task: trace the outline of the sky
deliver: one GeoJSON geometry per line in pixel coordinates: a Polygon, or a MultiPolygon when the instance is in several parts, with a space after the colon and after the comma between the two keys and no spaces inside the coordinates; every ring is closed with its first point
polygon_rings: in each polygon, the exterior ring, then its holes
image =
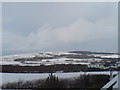
{"type": "Polygon", "coordinates": [[[2,5],[2,51],[3,55],[14,54],[23,53],[44,52],[53,52],[62,51],[60,52],[69,51],[79,50],[86,51],[92,51],[113,52],[117,52],[118,50],[118,3],[116,2],[63,2],[13,2],[3,2],[2,5]]]}

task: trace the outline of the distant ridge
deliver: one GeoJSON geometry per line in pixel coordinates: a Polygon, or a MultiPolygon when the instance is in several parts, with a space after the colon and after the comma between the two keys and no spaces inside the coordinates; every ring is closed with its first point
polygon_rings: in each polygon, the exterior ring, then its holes
{"type": "Polygon", "coordinates": [[[69,51],[69,53],[73,53],[86,54],[118,54],[118,53],[106,52],[97,52],[85,51],[69,51]]]}

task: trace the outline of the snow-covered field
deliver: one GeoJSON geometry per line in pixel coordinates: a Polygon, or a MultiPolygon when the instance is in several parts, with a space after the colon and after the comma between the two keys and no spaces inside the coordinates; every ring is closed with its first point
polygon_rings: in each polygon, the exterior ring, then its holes
{"type": "MultiPolygon", "coordinates": [[[[69,55],[67,56],[72,55],[70,56],[78,55],[82,55],[80,54],[75,53],[61,52],[47,52],[45,53],[41,53],[25,54],[12,55],[4,56],[0,56],[0,65],[13,65],[28,66],[33,66],[48,65],[63,64],[83,64],[88,65],[92,63],[93,62],[99,62],[103,59],[100,58],[118,58],[118,55],[114,54],[92,54],[93,55],[91,56],[97,57],[101,57],[99,58],[86,58],[88,59],[84,58],[86,59],[82,58],[81,59],[79,58],[69,58],[64,56],[64,55],[69,55]],[[27,59],[26,60],[22,61],[15,61],[15,59],[27,59]],[[33,59],[30,58],[34,58],[37,57],[37,60],[33,59]],[[45,59],[39,59],[41,58],[47,58],[45,59]],[[30,59],[32,60],[27,60],[28,59],[30,59]],[[63,55],[63,57],[61,57],[62,55],[63,55]]],[[[88,56],[92,55],[91,54],[89,55],[88,56]]]]}

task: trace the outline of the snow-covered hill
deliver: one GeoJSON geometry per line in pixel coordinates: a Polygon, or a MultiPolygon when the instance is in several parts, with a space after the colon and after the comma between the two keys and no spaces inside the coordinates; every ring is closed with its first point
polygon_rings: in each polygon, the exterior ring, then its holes
{"type": "Polygon", "coordinates": [[[0,59],[0,65],[12,65],[27,66],[33,66],[48,65],[63,64],[82,64],[89,65],[89,66],[94,63],[95,65],[95,63],[100,64],[102,62],[103,65],[103,58],[106,59],[110,59],[110,61],[109,62],[114,59],[118,58],[118,55],[116,54],[89,54],[91,53],[85,54],[79,53],[63,52],[47,52],[45,53],[39,53],[25,54],[11,55],[5,56],[1,56],[0,59]]]}

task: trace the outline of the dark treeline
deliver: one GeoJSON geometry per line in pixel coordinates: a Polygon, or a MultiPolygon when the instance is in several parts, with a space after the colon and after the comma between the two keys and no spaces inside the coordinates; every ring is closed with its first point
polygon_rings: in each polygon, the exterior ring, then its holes
{"type": "Polygon", "coordinates": [[[22,81],[20,81],[9,83],[2,85],[2,88],[5,89],[39,89],[37,90],[44,88],[66,88],[70,89],[74,88],[78,89],[77,88],[81,89],[79,88],[83,88],[87,90],[92,88],[96,88],[98,90],[109,81],[109,76],[107,75],[80,75],[80,76],[73,79],[60,79],[54,75],[50,74],[45,80],[40,80],[24,81],[20,80],[22,81]]]}
{"type": "Polygon", "coordinates": [[[71,51],[68,53],[73,53],[86,54],[120,54],[120,53],[116,53],[106,52],[97,52],[85,51],[71,51]]]}
{"type": "MultiPolygon", "coordinates": [[[[90,67],[89,69],[86,65],[74,64],[76,65],[72,64],[66,64],[68,65],[64,64],[55,64],[57,65],[52,65],[44,66],[46,65],[36,66],[25,66],[11,65],[2,65],[2,70],[1,68],[0,72],[7,73],[5,72],[10,73],[49,73],[53,72],[53,73],[58,71],[67,72],[74,72],[87,71],[85,72],[90,71],[108,71],[109,69],[96,68],[92,67],[93,68],[90,67]]],[[[120,68],[115,68],[117,69],[113,68],[113,70],[120,70],[120,68]]]]}
{"type": "Polygon", "coordinates": [[[57,64],[55,65],[51,65],[47,66],[43,65],[37,66],[22,66],[14,65],[16,66],[10,65],[3,65],[2,68],[2,72],[13,73],[26,73],[24,72],[33,73],[47,73],[59,71],[68,72],[73,72],[86,71],[87,70],[87,66],[86,65],[82,65],[78,64],[79,65],[74,64],[76,65],[72,64],[66,64],[68,65],[64,64],[57,64]]]}

